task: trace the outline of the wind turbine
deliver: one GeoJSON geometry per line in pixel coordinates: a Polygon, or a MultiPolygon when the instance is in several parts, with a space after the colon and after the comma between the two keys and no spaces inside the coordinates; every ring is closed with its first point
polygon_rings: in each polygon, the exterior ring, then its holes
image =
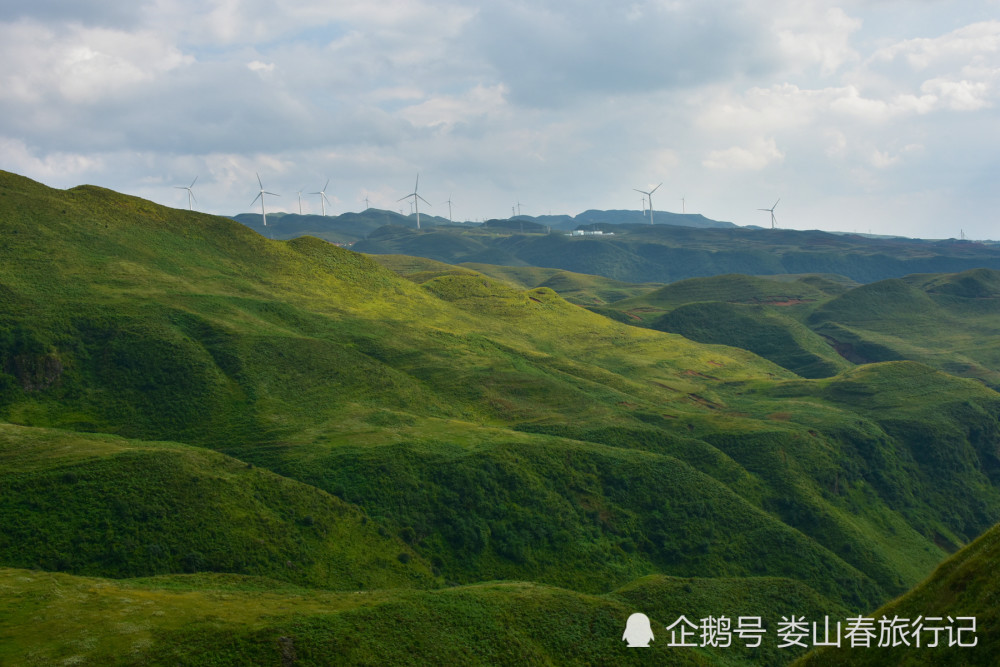
{"type": "Polygon", "coordinates": [[[761,211],[769,212],[771,216],[771,229],[775,228],[776,219],[774,214],[774,210],[780,201],[780,197],[771,208],[763,208],[757,209],[761,211]]]}
{"type": "Polygon", "coordinates": [[[260,189],[256,198],[251,202],[251,206],[256,203],[257,199],[260,199],[262,208],[262,215],[263,225],[266,226],[266,215],[264,203],[264,195],[281,196],[277,194],[263,190],[263,186],[258,174],[256,174],[260,189]]]}
{"type": "Polygon", "coordinates": [[[321,201],[322,215],[326,217],[325,209],[325,205],[329,200],[325,194],[325,190],[329,184],[330,180],[329,178],[324,187],[321,191],[317,192],[313,192],[309,194],[319,194],[321,197],[321,201]]]}
{"type": "Polygon", "coordinates": [[[646,199],[644,195],[641,199],[642,210],[642,214],[644,218],[646,214],[646,199]]]}
{"type": "Polygon", "coordinates": [[[420,221],[418,200],[423,201],[430,206],[430,203],[418,194],[419,176],[418,172],[416,179],[414,192],[407,195],[396,201],[401,201],[405,199],[413,198],[412,201],[416,214],[417,229],[420,230],[420,221]]]}
{"type": "Polygon", "coordinates": [[[645,195],[649,201],[650,224],[653,224],[653,208],[651,195],[662,185],[662,182],[648,192],[636,189],[633,189],[645,195]]]}
{"type": "Polygon", "coordinates": [[[194,198],[192,190],[193,186],[197,180],[198,176],[196,178],[192,181],[191,185],[186,187],[182,186],[173,186],[177,189],[182,189],[186,190],[188,194],[189,206],[189,210],[193,210],[192,202],[197,200],[194,198]]]}
{"type": "Polygon", "coordinates": [[[452,221],[452,202],[449,194],[449,201],[448,199],[446,203],[449,205],[449,223],[453,222],[452,221]]]}
{"type": "Polygon", "coordinates": [[[367,194],[366,195],[364,199],[366,205],[366,209],[367,211],[370,207],[369,202],[369,198],[367,194]]]}
{"type": "Polygon", "coordinates": [[[682,206],[682,214],[686,214],[686,201],[684,197],[681,198],[682,206]]]}
{"type": "Polygon", "coordinates": [[[302,215],[302,206],[301,197],[302,191],[297,191],[298,201],[299,214],[302,215]]]}

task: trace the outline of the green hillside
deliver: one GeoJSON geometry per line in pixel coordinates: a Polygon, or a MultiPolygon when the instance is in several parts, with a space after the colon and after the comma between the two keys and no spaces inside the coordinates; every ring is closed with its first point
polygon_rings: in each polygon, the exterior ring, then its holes
{"type": "Polygon", "coordinates": [[[270,580],[217,574],[189,575],[115,581],[0,567],[0,619],[8,630],[0,647],[0,660],[14,664],[22,662],[118,665],[172,664],[193,665],[300,664],[304,665],[417,664],[522,665],[637,664],[694,665],[745,664],[793,657],[802,651],[778,650],[770,640],[758,648],[681,648],[668,646],[669,634],[661,629],[681,615],[737,615],[750,609],[770,625],[789,607],[811,614],[841,610],[797,582],[778,579],[715,580],[650,577],[599,597],[531,583],[491,582],[436,591],[372,591],[339,593],[298,588],[270,580]],[[657,630],[656,640],[644,651],[627,648],[621,639],[625,621],[635,608],[645,608],[657,630]]]}
{"type": "Polygon", "coordinates": [[[897,637],[897,646],[893,647],[891,637],[882,638],[880,627],[870,648],[852,646],[848,638],[839,650],[824,650],[811,653],[796,665],[808,666],[845,665],[857,666],[893,664],[904,665],[995,665],[1000,648],[1000,619],[996,602],[1000,589],[995,566],[1000,556],[1000,527],[995,527],[939,566],[931,576],[911,591],[867,616],[874,619],[905,619],[907,646],[897,637]],[[919,628],[920,646],[912,632],[919,628]],[[938,646],[933,646],[935,634],[938,646]]]}
{"type": "Polygon", "coordinates": [[[982,268],[951,274],[918,274],[861,285],[831,276],[805,276],[793,277],[728,275],[686,280],[591,309],[622,322],[678,333],[698,342],[723,344],[749,350],[805,377],[828,377],[851,365],[907,359],[918,361],[960,377],[975,378],[995,388],[1000,386],[1000,272],[982,268]]]}
{"type": "Polygon", "coordinates": [[[1000,247],[990,244],[950,240],[936,241],[890,237],[868,237],[812,231],[756,229],[735,227],[703,228],[666,224],[598,223],[586,225],[587,230],[604,232],[600,235],[570,236],[560,230],[544,233],[459,225],[421,230],[399,227],[375,229],[352,247],[362,253],[422,256],[454,264],[475,263],[552,268],[633,283],[671,283],[686,279],[738,273],[747,275],[822,274],[842,276],[862,284],[918,273],[959,272],[984,267],[1000,271],[1000,247]]]}
{"type": "MultiPolygon", "coordinates": [[[[61,192],[0,172],[0,423],[0,500],[16,541],[0,541],[0,567],[40,568],[42,581],[69,582],[50,572],[106,577],[99,590],[117,591],[132,576],[194,572],[189,599],[217,599],[209,572],[261,576],[306,588],[311,597],[361,587],[385,603],[349,612],[335,624],[280,597],[261,602],[251,623],[245,608],[204,612],[199,623],[176,626],[157,615],[143,622],[134,661],[235,664],[271,651],[287,635],[305,664],[333,651],[368,662],[447,662],[465,657],[485,663],[605,662],[619,648],[626,603],[699,614],[736,592],[689,598],[701,585],[662,586],[663,596],[615,597],[663,577],[786,582],[777,587],[818,608],[870,610],[923,579],[940,561],[1000,519],[1000,469],[994,444],[1000,436],[1000,395],[975,380],[957,378],[912,361],[855,367],[829,378],[808,379],[752,352],[616,322],[569,302],[547,286],[524,287],[477,272],[397,258],[386,265],[313,237],[271,241],[228,219],[166,208],[89,185],[61,192]],[[367,645],[355,628],[368,624],[404,629],[399,645],[367,645]],[[500,639],[476,652],[468,647],[492,633],[500,639]],[[199,655],[171,653],[167,646],[200,647],[199,655]]],[[[70,618],[84,618],[105,603],[83,594],[61,601],[29,587],[21,592],[52,613],[7,611],[0,619],[0,648],[23,663],[29,654],[70,660],[83,647],[100,664],[102,639],[53,640],[70,618]],[[39,638],[29,622],[41,613],[54,624],[39,638]],[[68,617],[61,604],[81,605],[68,617]]],[[[843,284],[804,278],[789,288],[842,299],[843,284]]],[[[746,664],[760,655],[698,651],[682,659],[746,664]]],[[[772,613],[778,604],[764,595],[758,613],[772,613]]],[[[587,285],[585,277],[559,275],[570,284],[587,285]]]]}
{"type": "Polygon", "coordinates": [[[319,490],[204,449],[170,443],[132,441],[114,437],[0,424],[0,468],[4,471],[0,509],[5,528],[0,535],[0,562],[9,566],[115,577],[203,571],[253,574],[333,590],[406,586],[435,587],[428,563],[419,560],[404,541],[381,536],[362,511],[319,490]]]}
{"type": "Polygon", "coordinates": [[[555,269],[521,266],[516,267],[476,263],[466,263],[457,266],[425,258],[403,255],[377,255],[369,255],[375,261],[398,274],[418,283],[422,283],[436,276],[449,274],[466,275],[471,271],[479,273],[522,289],[545,287],[552,289],[569,302],[586,306],[602,305],[645,294],[661,287],[657,284],[645,284],[639,285],[608,279],[600,276],[581,274],[555,269]]]}

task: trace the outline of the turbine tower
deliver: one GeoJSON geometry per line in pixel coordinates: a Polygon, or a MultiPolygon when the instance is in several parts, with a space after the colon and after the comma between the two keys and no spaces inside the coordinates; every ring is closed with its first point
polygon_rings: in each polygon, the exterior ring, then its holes
{"type": "Polygon", "coordinates": [[[264,201],[264,195],[281,196],[277,194],[263,190],[261,179],[259,178],[259,174],[256,174],[260,189],[256,198],[251,202],[251,206],[256,203],[257,199],[260,199],[262,208],[262,215],[263,225],[266,226],[266,215],[264,201]]]}
{"type": "Polygon", "coordinates": [[[191,185],[186,187],[182,186],[173,186],[177,189],[183,189],[187,191],[189,204],[189,210],[193,210],[192,201],[196,201],[193,195],[192,189],[198,177],[196,176],[191,185]]]}
{"type": "Polygon", "coordinates": [[[418,200],[423,201],[430,206],[430,203],[418,194],[419,176],[418,172],[416,179],[414,192],[407,195],[396,201],[401,201],[412,197],[412,203],[416,212],[417,229],[420,230],[420,221],[418,200]]]}
{"type": "Polygon", "coordinates": [[[301,197],[302,191],[297,191],[298,201],[299,214],[302,215],[302,206],[301,197]]]}
{"type": "Polygon", "coordinates": [[[774,210],[780,201],[780,197],[771,208],[763,208],[757,209],[761,211],[769,212],[771,217],[771,229],[775,228],[776,219],[774,214],[774,210]]]}
{"type": "Polygon", "coordinates": [[[452,202],[449,194],[449,201],[448,199],[446,203],[449,205],[449,223],[452,223],[452,202]]]}
{"type": "Polygon", "coordinates": [[[329,184],[330,180],[329,178],[324,187],[321,191],[317,192],[313,192],[309,194],[317,194],[321,196],[321,201],[322,215],[326,217],[325,209],[325,205],[329,200],[325,194],[325,190],[329,184]]]}
{"type": "Polygon", "coordinates": [[[662,182],[647,192],[642,190],[634,189],[634,190],[646,195],[649,201],[650,224],[654,224],[653,217],[652,193],[656,191],[662,184],[662,182]]]}

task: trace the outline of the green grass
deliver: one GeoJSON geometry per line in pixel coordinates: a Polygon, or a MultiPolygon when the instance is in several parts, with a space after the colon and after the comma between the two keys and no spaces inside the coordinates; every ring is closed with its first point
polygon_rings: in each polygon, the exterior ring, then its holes
{"type": "Polygon", "coordinates": [[[319,490],[211,451],[173,443],[134,441],[114,437],[0,424],[0,515],[4,516],[4,529],[0,535],[0,561],[9,566],[38,568],[92,576],[123,577],[202,571],[253,574],[310,586],[338,589],[436,586],[430,565],[400,539],[379,534],[379,527],[357,508],[319,490]],[[398,555],[406,553],[407,563],[400,562],[398,555]]]}
{"type": "Polygon", "coordinates": [[[795,664],[804,666],[846,665],[857,666],[890,664],[899,665],[994,665],[1000,646],[1000,616],[997,604],[1000,587],[996,573],[996,563],[1000,555],[1000,528],[993,528],[939,566],[930,577],[905,595],[867,615],[876,619],[897,617],[915,622],[923,617],[926,626],[952,626],[956,628],[971,628],[970,620],[956,620],[962,617],[975,619],[976,633],[963,633],[963,643],[976,642],[974,647],[949,646],[947,633],[941,633],[940,646],[931,648],[927,644],[933,633],[923,632],[921,646],[909,646],[862,648],[845,645],[841,648],[813,652],[795,664]]]}
{"type": "MultiPolygon", "coordinates": [[[[621,608],[614,592],[644,577],[782,579],[839,609],[868,610],[920,581],[939,561],[1000,519],[996,453],[1000,396],[975,381],[957,379],[918,363],[886,363],[848,369],[830,378],[810,380],[752,352],[617,322],[569,302],[548,286],[524,287],[476,272],[396,257],[381,263],[313,238],[270,242],[228,219],[172,210],[90,186],[57,192],[11,174],[0,174],[0,407],[5,438],[0,461],[3,515],[16,532],[0,538],[0,564],[120,578],[191,571],[255,575],[309,589],[387,589],[375,618],[362,609],[330,631],[309,611],[285,624],[243,623],[158,628],[137,661],[198,662],[193,653],[170,654],[167,646],[215,647],[203,662],[233,663],[276,650],[273,630],[310,639],[296,644],[376,663],[412,654],[459,661],[490,630],[503,639],[470,656],[477,660],[544,662],[567,650],[575,661],[608,662],[604,647],[575,647],[579,633],[544,640],[554,626],[577,627],[572,615],[617,627],[594,609],[621,608]],[[413,614],[398,648],[375,645],[350,654],[354,625],[399,623],[413,614]],[[479,618],[466,635],[450,619],[438,635],[436,618],[479,618]],[[528,597],[479,595],[498,586],[532,590],[528,597]],[[450,581],[457,592],[419,590],[450,581]],[[219,626],[237,638],[219,645],[219,626]]],[[[851,293],[835,280],[803,278],[790,282],[749,281],[739,290],[761,301],[727,305],[754,314],[758,338],[790,321],[804,326],[819,309],[851,293]],[[792,294],[817,300],[775,305],[792,294]]],[[[961,303],[969,313],[986,303],[973,286],[924,277],[927,299],[961,303]]],[[[607,283],[554,273],[568,285],[597,290],[607,283]]],[[[72,658],[72,646],[50,654],[36,638],[39,660],[72,658]]],[[[801,328],[799,348],[827,361],[801,328]]],[[[31,633],[20,615],[3,632],[31,633]]],[[[276,597],[265,616],[285,613],[276,597]]]]}

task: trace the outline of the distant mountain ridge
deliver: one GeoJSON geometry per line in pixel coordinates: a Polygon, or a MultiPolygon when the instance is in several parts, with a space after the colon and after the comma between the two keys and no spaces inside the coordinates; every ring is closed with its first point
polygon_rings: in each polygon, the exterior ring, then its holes
{"type": "MultiPolygon", "coordinates": [[[[308,235],[339,243],[350,243],[364,238],[373,231],[385,225],[416,229],[416,214],[405,215],[391,210],[369,208],[359,212],[347,212],[337,215],[301,214],[278,212],[268,214],[268,226],[264,226],[260,213],[240,213],[231,218],[263,234],[278,239],[285,239],[308,235]]],[[[540,216],[518,215],[510,218],[492,219],[483,222],[451,221],[444,217],[421,212],[420,223],[422,229],[441,227],[475,228],[481,225],[519,229],[519,223],[531,226],[526,231],[538,232],[550,230],[567,231],[590,225],[650,224],[648,213],[630,210],[598,210],[590,209],[575,216],[561,215],[544,215],[540,216]]],[[[735,223],[712,220],[699,214],[684,214],[656,211],[654,217],[655,224],[707,228],[735,228],[735,223]]]]}
{"type": "Polygon", "coordinates": [[[872,238],[813,231],[747,229],[738,227],[702,228],[667,225],[593,223],[588,229],[604,231],[604,236],[568,236],[565,232],[537,233],[508,229],[441,227],[419,231],[395,226],[376,229],[352,248],[370,254],[397,254],[423,257],[452,264],[469,263],[553,268],[633,283],[666,282],[728,274],[764,275],[818,273],[841,275],[861,284],[918,273],[955,273],[976,268],[1000,269],[1000,246],[954,240],[938,241],[897,238],[872,238]]]}

